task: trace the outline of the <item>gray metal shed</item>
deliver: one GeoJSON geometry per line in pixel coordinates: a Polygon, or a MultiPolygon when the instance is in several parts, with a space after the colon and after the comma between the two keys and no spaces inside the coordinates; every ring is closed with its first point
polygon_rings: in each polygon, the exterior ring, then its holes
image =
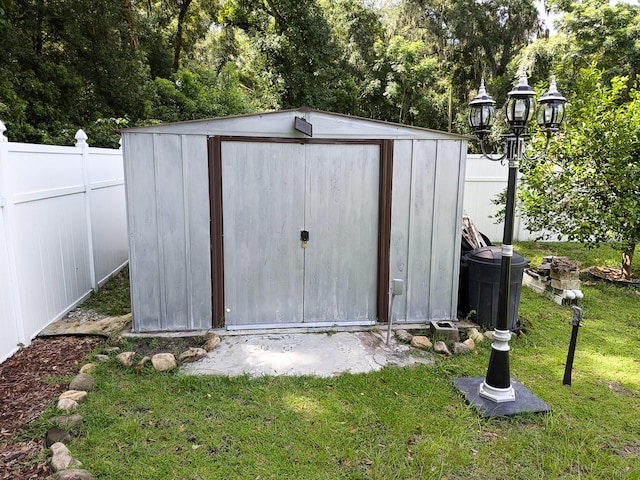
{"type": "Polygon", "coordinates": [[[462,204],[467,138],[457,135],[303,108],[294,110],[132,128],[122,131],[128,215],[133,328],[135,332],[200,330],[221,327],[233,329],[304,326],[370,325],[388,320],[390,279],[404,279],[406,293],[394,301],[393,323],[456,319],[462,204]]]}

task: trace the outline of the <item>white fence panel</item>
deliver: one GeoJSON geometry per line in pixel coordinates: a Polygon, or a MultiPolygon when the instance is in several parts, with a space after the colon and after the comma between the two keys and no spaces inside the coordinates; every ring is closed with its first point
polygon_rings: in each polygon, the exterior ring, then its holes
{"type": "Polygon", "coordinates": [[[0,122],[0,329],[0,362],[15,352],[20,344],[29,344],[32,338],[50,323],[60,318],[89,295],[92,290],[125,265],[128,259],[122,151],[87,147],[83,131],[79,132],[77,145],[73,148],[7,142],[4,133],[4,125],[0,122]]]}
{"type": "Polygon", "coordinates": [[[121,150],[90,148],[88,165],[89,169],[90,205],[94,263],[95,267],[95,277],[98,285],[106,281],[114,272],[114,268],[119,270],[124,260],[128,259],[128,244],[123,166],[121,150]]]}
{"type": "MultiPolygon", "coordinates": [[[[502,242],[504,222],[496,223],[495,217],[500,207],[491,201],[507,188],[508,164],[489,160],[478,154],[467,154],[464,199],[464,210],[471,218],[478,229],[490,239],[492,243],[502,242]]],[[[516,217],[514,223],[514,241],[521,241],[532,240],[536,238],[537,232],[531,232],[526,229],[516,209],[516,217]]]]}

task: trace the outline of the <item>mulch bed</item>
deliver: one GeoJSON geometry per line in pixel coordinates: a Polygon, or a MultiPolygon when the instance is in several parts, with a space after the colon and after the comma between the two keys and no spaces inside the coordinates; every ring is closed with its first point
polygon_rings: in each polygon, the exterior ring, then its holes
{"type": "Polygon", "coordinates": [[[76,374],[89,353],[104,342],[104,338],[67,336],[61,337],[37,338],[27,347],[19,351],[0,365],[0,444],[0,480],[45,479],[51,475],[43,450],[42,437],[30,438],[24,431],[30,422],[39,417],[44,410],[61,393],[67,389],[69,376],[76,374]]]}

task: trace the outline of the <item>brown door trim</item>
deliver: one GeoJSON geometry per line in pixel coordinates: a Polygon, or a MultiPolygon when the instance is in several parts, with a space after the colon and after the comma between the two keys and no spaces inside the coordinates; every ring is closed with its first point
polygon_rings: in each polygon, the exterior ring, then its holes
{"type": "Polygon", "coordinates": [[[383,140],[381,144],[380,167],[379,210],[379,232],[378,247],[377,314],[379,322],[388,322],[389,302],[389,291],[390,259],[392,196],[393,162],[393,150],[394,144],[393,140],[383,140]]]}
{"type": "Polygon", "coordinates": [[[209,185],[210,193],[210,225],[211,247],[212,299],[212,323],[214,328],[224,327],[224,253],[223,230],[222,170],[221,145],[223,141],[316,144],[357,144],[380,145],[378,250],[377,261],[378,265],[377,286],[377,317],[379,322],[388,322],[389,297],[388,292],[389,288],[391,225],[391,200],[393,172],[393,140],[339,139],[281,138],[216,136],[208,138],[209,185]]]}
{"type": "Polygon", "coordinates": [[[210,210],[211,273],[212,291],[212,327],[217,328],[224,327],[224,256],[222,188],[221,143],[221,137],[208,137],[209,188],[210,210]]]}

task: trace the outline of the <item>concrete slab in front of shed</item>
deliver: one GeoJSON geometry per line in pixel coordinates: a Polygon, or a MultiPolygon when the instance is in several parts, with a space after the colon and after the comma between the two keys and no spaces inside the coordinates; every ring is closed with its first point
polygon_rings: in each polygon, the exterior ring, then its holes
{"type": "Polygon", "coordinates": [[[182,372],[188,374],[206,374],[232,376],[247,374],[253,376],[274,375],[310,375],[328,377],[347,372],[352,373],[362,373],[379,370],[388,365],[406,366],[417,363],[432,364],[432,359],[428,356],[422,356],[407,345],[396,343],[393,339],[390,345],[386,345],[380,332],[338,332],[336,333],[316,333],[256,334],[221,337],[221,344],[204,358],[194,363],[185,364],[182,368],[182,372]]]}

